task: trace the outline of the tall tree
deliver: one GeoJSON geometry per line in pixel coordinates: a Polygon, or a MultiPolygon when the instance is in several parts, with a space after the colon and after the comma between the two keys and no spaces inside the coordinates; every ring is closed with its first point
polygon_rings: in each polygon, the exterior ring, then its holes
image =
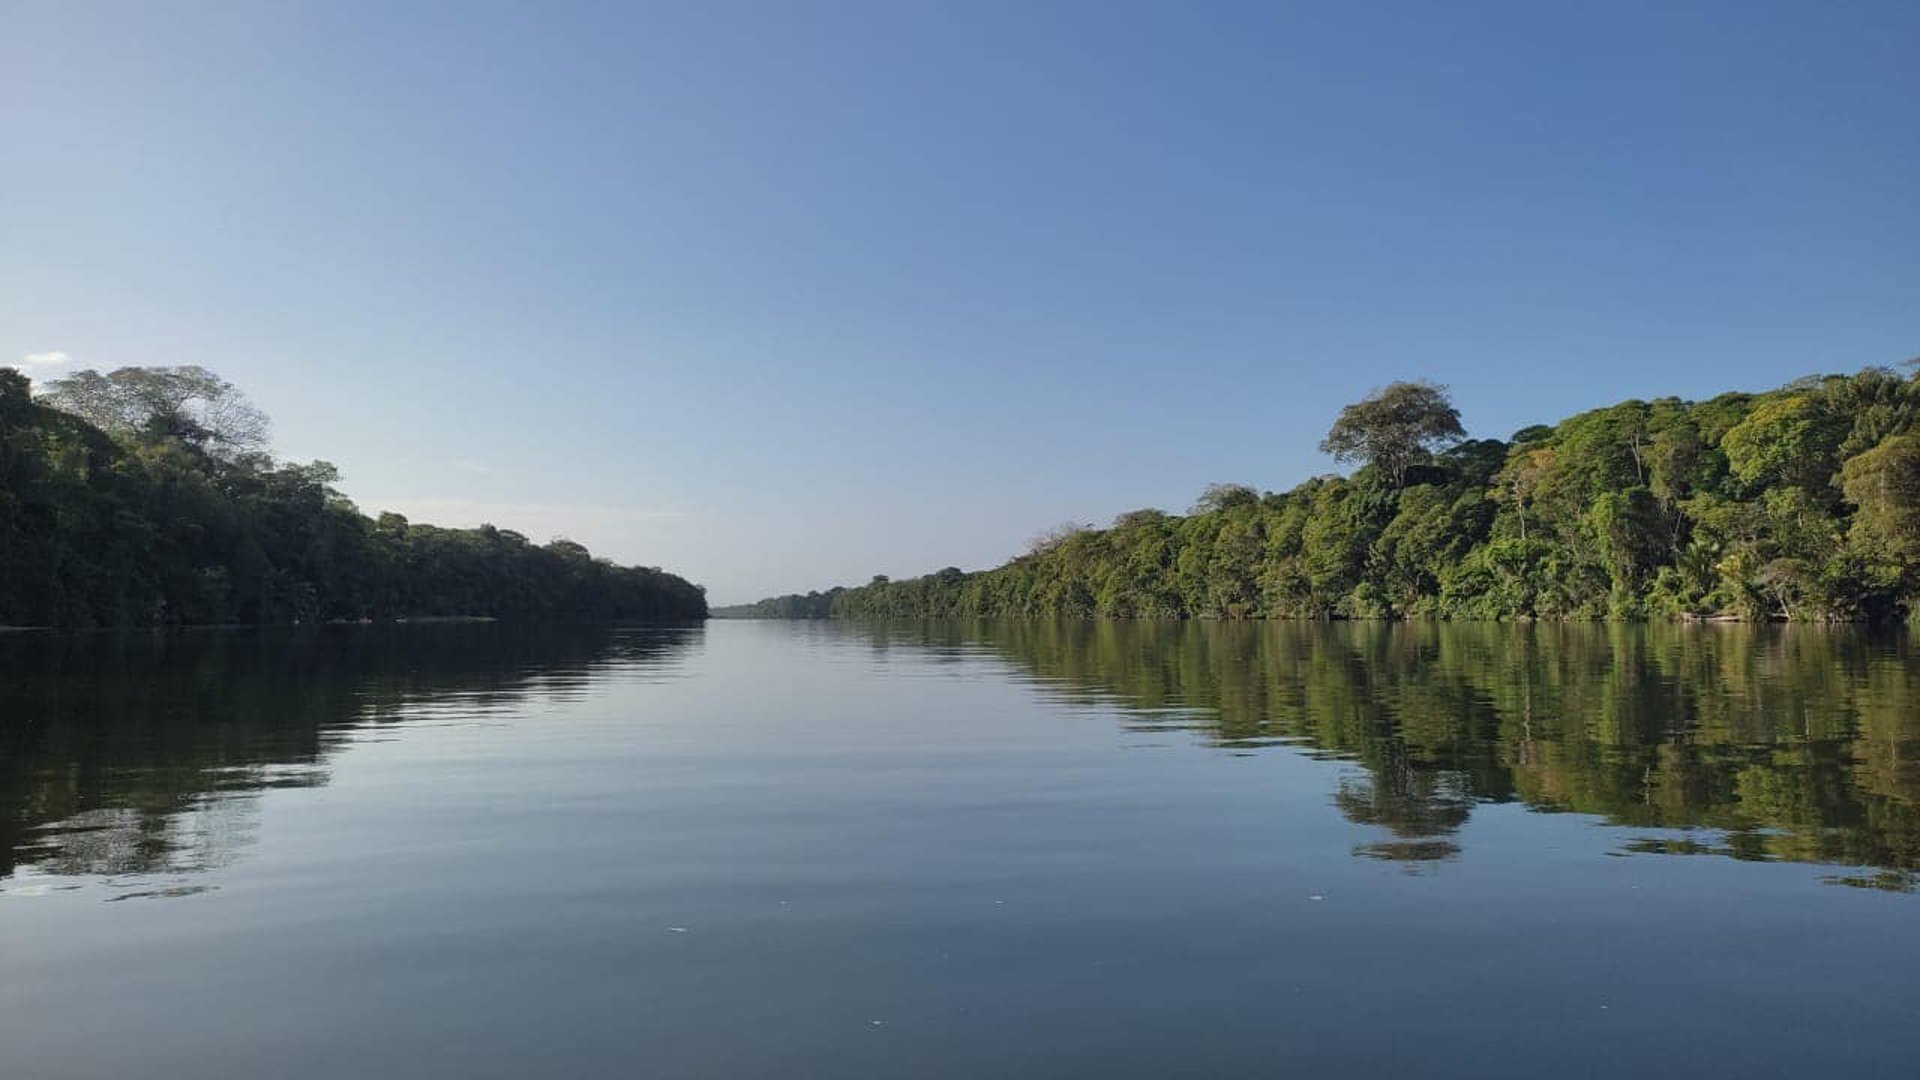
{"type": "Polygon", "coordinates": [[[118,439],[141,436],[169,438],[217,456],[230,457],[263,449],[269,433],[269,421],[238,388],[212,372],[196,366],[175,367],[124,367],[103,375],[89,368],[48,384],[43,396],[48,405],[83,419],[118,439]]]}
{"type": "Polygon", "coordinates": [[[1365,462],[1384,473],[1394,488],[1403,487],[1408,469],[1429,459],[1432,452],[1465,438],[1465,432],[1445,387],[1428,381],[1394,382],[1343,409],[1319,448],[1342,462],[1365,462]]]}
{"type": "Polygon", "coordinates": [[[1215,483],[1208,485],[1193,505],[1191,512],[1197,514],[1215,513],[1239,506],[1258,505],[1260,495],[1257,490],[1247,485],[1230,483],[1215,483]]]}

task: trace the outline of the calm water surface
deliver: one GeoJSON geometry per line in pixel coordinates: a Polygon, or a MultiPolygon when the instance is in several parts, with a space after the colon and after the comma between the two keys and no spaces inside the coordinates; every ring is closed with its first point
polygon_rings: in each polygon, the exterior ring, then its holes
{"type": "Polygon", "coordinates": [[[0,1074],[11,1077],[1024,1076],[1916,1076],[1920,1059],[1920,665],[1904,639],[1814,629],[1025,623],[863,625],[719,622],[703,628],[534,632],[494,626],[0,639],[0,1074]]]}

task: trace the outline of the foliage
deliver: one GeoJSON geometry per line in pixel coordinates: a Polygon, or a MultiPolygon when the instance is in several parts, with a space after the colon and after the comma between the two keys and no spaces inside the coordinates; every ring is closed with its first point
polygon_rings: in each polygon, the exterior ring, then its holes
{"type": "Polygon", "coordinates": [[[543,546],[492,525],[466,531],[413,524],[396,515],[364,516],[334,487],[338,475],[331,465],[278,463],[257,449],[266,421],[230,384],[201,369],[123,369],[103,377],[89,371],[57,383],[37,401],[26,376],[0,368],[0,625],[112,626],[300,622],[428,616],[651,618],[704,617],[705,597],[699,588],[659,569],[619,567],[564,539],[543,546]]]}
{"type": "Polygon", "coordinates": [[[1806,379],[1769,394],[1725,394],[1707,401],[1630,401],[1518,432],[1511,442],[1472,439],[1435,452],[1458,420],[1437,386],[1399,383],[1344,411],[1328,446],[1370,462],[1348,477],[1317,477],[1287,492],[1255,496],[1252,488],[1215,484],[1185,517],[1145,509],[1120,516],[1109,529],[1062,528],[1001,567],[768,600],[727,613],[764,616],[989,615],[1098,617],[1595,619],[1688,618],[1819,621],[1898,621],[1920,609],[1920,377],[1872,367],[1855,375],[1806,379]]]}
{"type": "Polygon", "coordinates": [[[255,452],[264,446],[270,429],[266,416],[250,404],[236,387],[208,370],[195,366],[166,368],[123,367],[103,376],[90,368],[51,383],[42,395],[48,405],[76,416],[120,439],[144,435],[170,438],[206,451],[255,452]]]}
{"type": "Polygon", "coordinates": [[[1320,448],[1342,462],[1367,462],[1383,473],[1396,488],[1403,484],[1408,469],[1426,460],[1433,450],[1464,438],[1465,432],[1444,387],[1424,382],[1395,382],[1342,409],[1320,448]]]}

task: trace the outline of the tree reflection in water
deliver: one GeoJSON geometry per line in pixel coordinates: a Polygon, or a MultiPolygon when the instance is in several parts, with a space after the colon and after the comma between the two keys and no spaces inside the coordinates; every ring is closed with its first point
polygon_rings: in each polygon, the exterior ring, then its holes
{"type": "Polygon", "coordinates": [[[1640,831],[1622,851],[1844,864],[1888,872],[1842,882],[1884,888],[1910,883],[1920,864],[1920,661],[1907,657],[1903,632],[1874,634],[1855,627],[1313,622],[981,621],[837,627],[880,648],[914,644],[938,652],[984,650],[1029,672],[1052,696],[1112,704],[1143,720],[1174,715],[1216,745],[1240,752],[1281,744],[1357,764],[1331,797],[1343,815],[1388,834],[1355,850],[1362,856],[1428,862],[1459,856],[1458,832],[1477,803],[1518,801],[1537,811],[1584,813],[1640,831]]]}
{"type": "Polygon", "coordinates": [[[605,667],[670,664],[704,633],[699,627],[607,628],[434,625],[72,635],[23,634],[0,637],[0,881],[17,876],[131,878],[116,898],[178,894],[199,888],[191,876],[227,864],[253,840],[260,794],[272,788],[321,786],[338,751],[368,725],[399,724],[433,706],[455,703],[464,715],[482,716],[535,694],[574,694],[605,667]]]}

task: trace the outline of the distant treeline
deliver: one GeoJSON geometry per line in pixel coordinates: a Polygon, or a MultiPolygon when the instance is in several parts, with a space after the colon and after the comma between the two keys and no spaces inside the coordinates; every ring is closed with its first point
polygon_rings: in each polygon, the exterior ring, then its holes
{"type": "Polygon", "coordinates": [[[1467,440],[1442,387],[1397,383],[1344,410],[1322,448],[1362,466],[1351,475],[1318,477],[1282,494],[1216,484],[1185,517],[1149,509],[1123,514],[1109,528],[1065,527],[1035,541],[1029,552],[993,570],[967,573],[953,567],[916,579],[773,598],[716,613],[738,617],[1005,616],[1260,618],[1733,618],[1745,620],[1893,621],[1920,610],[1920,377],[1874,367],[1851,376],[1809,377],[1767,394],[1728,393],[1704,402],[1634,400],[1518,432],[1509,440],[1467,440]]]}
{"type": "Polygon", "coordinates": [[[89,370],[53,383],[36,399],[27,376],[0,367],[0,625],[83,627],[302,622],[432,616],[520,618],[698,619],[708,612],[703,589],[660,569],[616,566],[568,540],[536,545],[520,534],[492,527],[446,529],[411,523],[397,514],[366,517],[332,486],[338,477],[332,465],[278,463],[264,452],[266,421],[229,383],[200,368],[125,368],[103,376],[89,370]]]}

